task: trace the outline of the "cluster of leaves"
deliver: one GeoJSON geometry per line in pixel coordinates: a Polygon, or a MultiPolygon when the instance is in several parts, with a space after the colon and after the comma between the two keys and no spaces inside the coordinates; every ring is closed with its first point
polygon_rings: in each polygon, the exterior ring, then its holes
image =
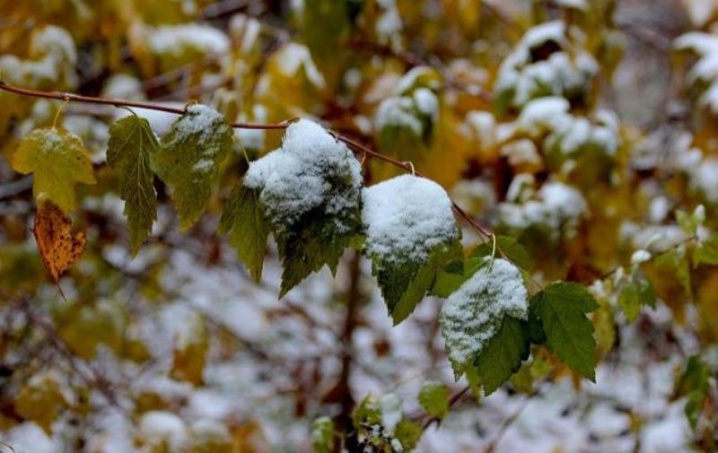
{"type": "MultiPolygon", "coordinates": [[[[428,17],[410,0],[307,0],[293,5],[296,38],[285,42],[282,32],[241,13],[232,18],[226,34],[209,25],[181,23],[194,14],[178,7],[160,11],[149,2],[135,2],[128,14],[115,5],[68,12],[67,31],[55,26],[59,12],[49,10],[27,44],[19,44],[23,34],[13,28],[0,39],[2,49],[25,49],[0,59],[3,81],[40,90],[79,88],[77,44],[101,35],[111,49],[100,57],[108,72],[122,66],[122,54],[133,57],[133,70],[150,80],[170,78],[166,91],[184,90],[181,79],[213,93],[190,105],[159,136],[140,112],[113,121],[108,131],[106,161],[91,149],[105,147],[100,134],[74,134],[70,114],[60,126],[52,104],[13,98],[0,114],[0,139],[12,173],[32,174],[36,210],[33,229],[40,257],[55,284],[70,271],[78,301],[47,304],[64,352],[92,362],[100,345],[136,364],[146,363],[151,355],[148,344],[132,336],[131,310],[111,299],[126,277],[99,278],[108,268],[96,251],[119,240],[120,232],[101,228],[88,205],[94,196],[116,195],[124,201],[130,256],[140,255],[147,240],[165,240],[160,225],[168,191],[182,231],[211,243],[225,237],[254,280],[262,280],[270,234],[276,243],[282,268],[280,298],[326,265],[335,274],[347,249],[357,250],[368,260],[394,325],[404,322],[427,295],[445,299],[437,322],[456,380],[465,379],[476,394],[491,394],[507,384],[528,392],[549,365],[553,380],[567,375],[595,381],[597,364],[619,346],[617,336],[624,324],[645,320],[644,307],[669,306],[677,328],[690,330],[700,345],[677,378],[675,396],[687,398],[686,415],[704,445],[715,433],[715,373],[709,353],[718,336],[715,267],[718,263],[716,200],[697,163],[714,163],[712,135],[700,127],[666,163],[638,167],[636,157],[648,146],[601,101],[600,86],[610,78],[620,56],[612,15],[615,2],[558,2],[546,12],[539,6],[519,23],[498,25],[474,2],[437,2],[445,13],[428,17]],[[233,131],[233,121],[274,122],[297,116],[321,117],[330,128],[373,141],[382,154],[411,162],[428,176],[394,175],[407,169],[376,161],[361,165],[344,142],[311,120],[287,121],[283,140],[252,130],[233,131]],[[476,245],[457,225],[445,187],[475,187],[465,198],[470,213],[491,223],[497,234],[476,245]],[[510,53],[469,42],[465,37],[513,41],[510,53]],[[424,49],[429,58],[415,60],[405,49],[424,49]],[[686,315],[696,304],[697,322],[686,315]],[[86,247],[91,251],[73,270],[86,247]]],[[[325,416],[315,420],[312,432],[316,451],[334,450],[337,433],[354,446],[383,451],[414,449],[426,425],[404,412],[401,399],[392,394],[366,398],[354,409],[350,429],[325,416]]],[[[141,446],[160,451],[189,441],[176,433],[185,432],[198,442],[187,449],[230,448],[228,432],[213,433],[170,414],[171,405],[153,393],[138,399],[141,446]],[[170,427],[157,438],[153,426],[170,427]]],[[[87,412],[82,399],[71,397],[55,374],[32,371],[0,428],[31,419],[49,433],[63,406],[87,412]]],[[[172,379],[201,387],[213,339],[203,320],[189,316],[186,335],[178,335],[167,372],[172,379]]],[[[22,220],[0,222],[13,247],[0,248],[0,283],[21,292],[37,292],[39,264],[23,248],[22,220]]],[[[688,77],[701,112],[696,124],[713,124],[712,76],[700,70],[711,57],[711,38],[691,34],[678,44],[702,58],[688,77]]],[[[443,420],[453,403],[447,385],[430,382],[416,397],[428,420],[443,420]]],[[[158,293],[159,265],[144,269],[142,293],[158,293]]],[[[29,341],[26,333],[0,347],[1,353],[29,341]]],[[[23,18],[29,5],[12,5],[7,17],[23,18]]],[[[0,101],[12,99],[2,90],[0,101]]]]}

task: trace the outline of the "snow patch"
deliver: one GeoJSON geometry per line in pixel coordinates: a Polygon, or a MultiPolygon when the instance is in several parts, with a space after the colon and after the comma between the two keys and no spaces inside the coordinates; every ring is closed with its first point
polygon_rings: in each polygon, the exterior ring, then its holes
{"type": "Polygon", "coordinates": [[[362,220],[365,226],[367,238],[365,246],[368,253],[389,262],[397,262],[405,260],[420,261],[426,260],[433,248],[440,244],[459,239],[459,233],[453,216],[451,202],[445,190],[433,181],[411,175],[402,175],[367,188],[363,190],[363,201],[362,220]]]}
{"type": "Polygon", "coordinates": [[[449,350],[448,354],[453,363],[464,364],[472,361],[481,353],[486,343],[496,334],[505,315],[524,320],[528,319],[528,295],[519,269],[507,260],[488,257],[483,259],[483,266],[455,292],[447,299],[441,310],[441,329],[449,350]]]}
{"type": "Polygon", "coordinates": [[[308,120],[301,120],[287,127],[281,148],[252,163],[244,179],[244,185],[249,188],[260,191],[260,199],[270,220],[279,228],[289,228],[305,214],[324,205],[326,214],[336,215],[339,229],[346,228],[341,219],[341,213],[348,212],[359,204],[359,189],[363,182],[360,165],[346,145],[338,141],[319,125],[308,120]],[[348,190],[336,191],[332,180],[338,180],[347,186],[348,190]]]}

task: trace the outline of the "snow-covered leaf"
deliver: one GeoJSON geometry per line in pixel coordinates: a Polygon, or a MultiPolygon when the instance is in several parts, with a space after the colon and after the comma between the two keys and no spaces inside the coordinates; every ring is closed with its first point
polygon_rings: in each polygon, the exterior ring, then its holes
{"type": "Polygon", "coordinates": [[[134,256],[151,232],[153,222],[156,220],[156,206],[157,202],[153,182],[154,175],[150,167],[150,156],[156,153],[160,146],[158,141],[147,120],[134,115],[129,115],[113,124],[109,129],[110,138],[108,143],[107,156],[108,165],[117,173],[120,185],[120,196],[125,202],[124,213],[128,220],[132,253],[134,256]]]}
{"type": "Polygon", "coordinates": [[[151,156],[152,167],[161,180],[173,190],[172,196],[180,219],[181,228],[186,229],[192,226],[201,216],[210,197],[213,187],[218,180],[220,163],[231,150],[234,137],[232,129],[223,116],[206,106],[198,104],[189,106],[186,113],[174,122],[170,131],[162,140],[162,146],[151,156]]]}
{"type": "Polygon", "coordinates": [[[310,274],[327,264],[333,272],[344,251],[351,241],[361,231],[361,167],[349,149],[317,124],[307,120],[300,120],[287,127],[281,148],[252,163],[244,178],[244,186],[257,192],[263,212],[277,241],[284,270],[280,292],[281,297],[310,274]]]}
{"type": "Polygon", "coordinates": [[[434,283],[438,271],[443,265],[461,258],[460,234],[451,210],[451,203],[443,188],[431,181],[410,175],[403,175],[365,189],[363,193],[364,207],[362,213],[362,218],[366,231],[365,253],[372,261],[372,273],[376,276],[390,314],[396,324],[405,319],[414,309],[434,283]]]}
{"type": "Polygon", "coordinates": [[[585,287],[575,283],[558,282],[550,285],[536,295],[532,297],[530,306],[532,311],[541,320],[546,336],[546,345],[559,359],[568,365],[576,372],[592,381],[595,381],[596,343],[593,336],[594,328],[586,314],[595,310],[599,307],[585,287]]]}
{"type": "Polygon", "coordinates": [[[653,288],[649,280],[639,270],[632,275],[628,279],[621,291],[618,299],[618,303],[628,322],[633,322],[640,312],[641,306],[655,306],[656,298],[653,288]]]}
{"type": "MultiPolygon", "coordinates": [[[[506,260],[486,257],[481,268],[445,301],[440,314],[441,331],[445,341],[450,361],[457,379],[463,374],[466,368],[477,362],[484,351],[492,357],[497,349],[486,350],[491,340],[502,328],[505,318],[511,317],[523,321],[528,320],[528,295],[519,269],[506,260]]],[[[514,331],[512,323],[507,325],[508,332],[502,332],[502,338],[514,331]]]]}

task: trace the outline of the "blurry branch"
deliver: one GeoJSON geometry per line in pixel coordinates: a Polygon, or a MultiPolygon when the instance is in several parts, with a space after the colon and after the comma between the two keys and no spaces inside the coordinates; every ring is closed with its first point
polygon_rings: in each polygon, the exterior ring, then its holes
{"type": "MultiPolygon", "coordinates": [[[[463,388],[455,393],[449,400],[448,404],[450,409],[462,399],[470,390],[470,386],[468,385],[463,388]]],[[[435,423],[439,426],[442,420],[438,418],[434,417],[430,417],[422,424],[422,431],[426,431],[431,425],[435,423]]]]}
{"type": "Polygon", "coordinates": [[[645,45],[663,53],[668,53],[672,51],[673,47],[673,37],[667,36],[652,28],[636,23],[632,22],[616,21],[615,27],[645,45]]]}
{"type": "Polygon", "coordinates": [[[62,340],[52,324],[41,315],[35,312],[29,305],[27,298],[13,294],[0,288],[0,297],[10,303],[11,308],[23,313],[29,324],[33,326],[43,333],[51,347],[64,359],[77,376],[91,388],[100,392],[110,405],[116,409],[122,414],[126,415],[125,408],[121,405],[113,387],[113,383],[102,373],[88,363],[80,360],[75,356],[66,343],[62,340]]]}
{"type": "Polygon", "coordinates": [[[206,7],[199,15],[199,19],[206,20],[214,20],[226,17],[247,9],[252,7],[254,15],[264,13],[265,7],[262,2],[258,2],[255,0],[222,0],[206,7]]]}
{"type": "MultiPolygon", "coordinates": [[[[0,80],[0,90],[28,97],[51,99],[80,103],[108,105],[119,107],[132,107],[165,112],[178,115],[184,115],[187,111],[187,107],[179,108],[157,103],[141,101],[133,101],[118,99],[80,95],[62,92],[33,90],[12,85],[0,80]]],[[[385,162],[421,177],[426,177],[414,169],[413,163],[400,161],[380,153],[347,137],[333,133],[334,137],[345,144],[355,153],[364,156],[368,156],[385,162]]],[[[264,123],[236,122],[230,123],[231,127],[239,129],[284,130],[291,124],[293,120],[286,120],[278,123],[264,123]]],[[[492,238],[494,234],[482,226],[452,200],[452,206],[455,212],[462,218],[478,233],[486,238],[492,238]]]]}
{"type": "Polygon", "coordinates": [[[33,176],[27,176],[15,181],[6,184],[0,185],[0,200],[12,197],[28,190],[32,188],[33,182],[33,176]]]}
{"type": "Polygon", "coordinates": [[[390,46],[367,40],[360,38],[355,38],[346,45],[353,50],[366,52],[372,55],[378,55],[387,58],[395,58],[401,62],[409,68],[420,66],[429,66],[435,69],[441,74],[444,79],[444,87],[460,91],[472,96],[475,96],[487,102],[493,101],[493,95],[489,92],[484,90],[477,85],[468,84],[459,80],[449,71],[441,60],[437,57],[430,58],[430,61],[424,59],[409,52],[394,49],[390,46]]]}

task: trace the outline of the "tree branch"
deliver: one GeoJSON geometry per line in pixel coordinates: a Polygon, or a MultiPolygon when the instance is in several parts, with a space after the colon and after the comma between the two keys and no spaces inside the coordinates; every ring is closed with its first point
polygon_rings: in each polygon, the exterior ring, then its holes
{"type": "MultiPolygon", "coordinates": [[[[90,104],[110,105],[116,107],[132,107],[165,112],[173,114],[182,115],[187,112],[187,107],[179,108],[151,102],[141,101],[133,101],[118,99],[79,95],[70,93],[49,91],[43,91],[15,86],[0,80],[0,91],[4,91],[27,97],[50,99],[90,104]]],[[[385,162],[421,177],[427,177],[414,169],[411,163],[400,161],[373,150],[349,138],[330,131],[336,139],[346,144],[353,152],[374,158],[385,162]]],[[[230,123],[231,127],[239,129],[284,130],[291,124],[291,120],[286,120],[279,123],[264,123],[238,122],[230,123]]],[[[486,238],[493,238],[493,233],[482,226],[451,199],[452,209],[478,233],[486,238]]]]}

